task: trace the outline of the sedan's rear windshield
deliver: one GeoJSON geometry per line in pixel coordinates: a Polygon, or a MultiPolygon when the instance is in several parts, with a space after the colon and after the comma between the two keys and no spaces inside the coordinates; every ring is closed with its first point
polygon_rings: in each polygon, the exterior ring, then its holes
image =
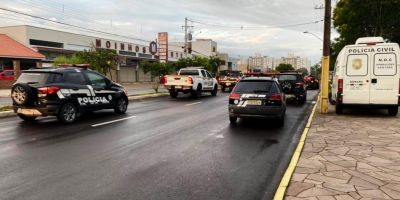
{"type": "Polygon", "coordinates": [[[187,75],[198,76],[199,75],[199,71],[197,70],[181,70],[179,74],[182,75],[187,75]]]}
{"type": "Polygon", "coordinates": [[[45,73],[29,72],[25,72],[21,74],[17,81],[17,83],[39,84],[45,84],[59,82],[57,81],[61,80],[61,76],[60,74],[50,73],[45,73]]]}
{"type": "Polygon", "coordinates": [[[233,92],[238,93],[269,93],[273,84],[273,82],[271,81],[247,80],[249,81],[240,81],[235,88],[233,92]]]}
{"type": "Polygon", "coordinates": [[[297,81],[297,78],[298,76],[294,74],[282,74],[284,75],[279,75],[278,78],[279,81],[297,81]]]}

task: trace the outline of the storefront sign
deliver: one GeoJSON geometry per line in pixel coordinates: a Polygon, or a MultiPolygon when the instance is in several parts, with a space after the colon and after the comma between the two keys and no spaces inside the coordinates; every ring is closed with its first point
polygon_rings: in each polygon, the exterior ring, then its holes
{"type": "Polygon", "coordinates": [[[153,55],[155,55],[157,52],[157,43],[154,41],[152,41],[149,46],[149,52],[153,55]]]}
{"type": "Polygon", "coordinates": [[[161,32],[159,33],[158,34],[158,38],[159,46],[158,50],[159,54],[159,60],[164,63],[168,62],[168,33],[166,32],[161,32]]]}

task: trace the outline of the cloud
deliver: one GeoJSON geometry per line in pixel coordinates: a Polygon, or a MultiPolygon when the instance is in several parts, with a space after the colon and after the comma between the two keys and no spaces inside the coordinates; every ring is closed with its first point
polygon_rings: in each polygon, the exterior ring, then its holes
{"type": "MultiPolygon", "coordinates": [[[[321,54],[322,42],[311,35],[302,33],[306,30],[322,37],[323,23],[291,27],[276,27],[284,25],[315,21],[323,19],[323,11],[314,9],[315,5],[323,3],[323,0],[304,0],[300,1],[288,0],[145,0],[98,0],[94,2],[89,0],[48,0],[52,4],[44,5],[42,0],[30,0],[30,5],[24,1],[3,0],[2,4],[19,10],[44,17],[51,18],[85,27],[151,40],[157,36],[157,32],[168,32],[172,40],[182,41],[184,34],[182,27],[185,17],[197,21],[221,26],[213,26],[190,22],[189,25],[194,26],[192,30],[199,34],[195,34],[195,38],[210,38],[218,42],[219,51],[227,52],[232,55],[240,55],[249,56],[258,53],[271,56],[284,56],[288,53],[293,53],[310,58],[315,62],[319,61],[321,54]],[[277,28],[264,28],[250,29],[245,27],[260,27],[263,26],[272,26],[277,28]],[[65,13],[59,12],[64,4],[65,13]],[[237,27],[244,26],[243,30],[237,27]],[[233,26],[237,28],[228,28],[233,26]]],[[[1,20],[0,25],[16,23],[5,20],[1,20]]],[[[338,34],[334,31],[333,38],[338,34]]]]}

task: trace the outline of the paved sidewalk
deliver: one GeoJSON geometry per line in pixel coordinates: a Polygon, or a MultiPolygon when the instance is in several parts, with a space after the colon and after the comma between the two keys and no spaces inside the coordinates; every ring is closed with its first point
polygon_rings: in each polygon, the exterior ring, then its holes
{"type": "Polygon", "coordinates": [[[339,116],[332,113],[327,115],[322,115],[316,112],[301,155],[298,163],[286,193],[285,199],[289,200],[304,199],[314,200],[381,199],[400,199],[400,122],[399,118],[388,117],[384,115],[356,115],[348,114],[339,116]]]}

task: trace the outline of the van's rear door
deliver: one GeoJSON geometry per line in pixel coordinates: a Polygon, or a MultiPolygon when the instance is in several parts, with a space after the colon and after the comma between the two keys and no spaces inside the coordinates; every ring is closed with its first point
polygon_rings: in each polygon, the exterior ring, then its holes
{"type": "Polygon", "coordinates": [[[346,60],[346,65],[344,69],[343,76],[343,104],[369,104],[370,94],[370,72],[369,65],[370,67],[369,59],[370,55],[369,55],[368,51],[362,51],[358,49],[363,48],[368,48],[366,47],[353,47],[355,46],[346,48],[348,52],[346,60]]]}
{"type": "Polygon", "coordinates": [[[399,48],[397,44],[386,44],[384,45],[379,45],[375,48],[376,50],[371,57],[372,70],[370,74],[371,79],[370,92],[370,104],[394,105],[398,104],[399,78],[398,60],[399,58],[399,48]]]}

